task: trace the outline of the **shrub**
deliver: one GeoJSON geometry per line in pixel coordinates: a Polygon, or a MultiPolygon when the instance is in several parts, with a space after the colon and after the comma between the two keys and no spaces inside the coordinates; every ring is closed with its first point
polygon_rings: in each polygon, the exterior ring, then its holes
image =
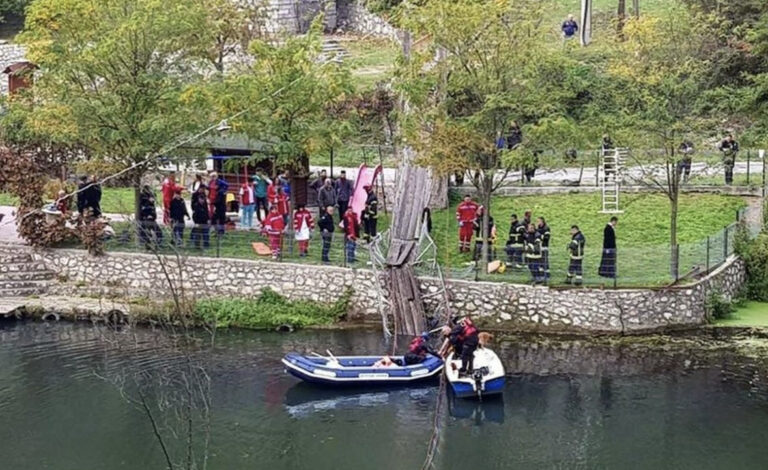
{"type": "Polygon", "coordinates": [[[284,325],[289,325],[295,328],[299,328],[317,325],[329,324],[338,320],[347,313],[352,292],[349,288],[342,297],[333,304],[326,304],[307,300],[290,301],[267,287],[256,299],[211,299],[198,301],[195,306],[194,313],[197,320],[223,328],[234,327],[252,329],[272,329],[284,325]]]}
{"type": "Polygon", "coordinates": [[[735,304],[725,298],[719,291],[712,291],[707,298],[705,306],[708,317],[715,320],[730,318],[731,316],[736,310],[735,304]]]}
{"type": "Polygon", "coordinates": [[[768,233],[761,233],[757,238],[749,242],[740,242],[737,246],[737,252],[742,258],[746,264],[747,278],[747,296],[750,300],[763,301],[768,301],[768,233]]]}

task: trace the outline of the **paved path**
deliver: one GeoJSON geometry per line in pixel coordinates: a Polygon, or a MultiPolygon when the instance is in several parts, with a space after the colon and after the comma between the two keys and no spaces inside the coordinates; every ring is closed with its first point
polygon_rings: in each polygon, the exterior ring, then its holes
{"type": "MultiPolygon", "coordinates": [[[[582,169],[572,167],[559,169],[538,169],[533,182],[548,184],[554,183],[558,184],[564,181],[578,181],[582,169]]],[[[723,171],[721,167],[699,162],[693,164],[691,173],[693,176],[722,177],[723,171]]],[[[624,170],[626,180],[638,180],[650,174],[649,169],[636,166],[624,170]]],[[[755,178],[754,182],[758,184],[761,182],[763,166],[761,161],[752,161],[749,166],[749,172],[755,178]]],[[[589,167],[585,166],[583,170],[582,181],[587,183],[596,181],[596,170],[594,166],[589,167]]],[[[334,167],[334,173],[337,177],[343,169],[347,174],[347,178],[354,181],[356,179],[359,167],[352,168],[344,167],[334,167]]],[[[395,183],[398,170],[394,168],[383,168],[385,183],[387,185],[395,183]]],[[[734,174],[747,174],[747,162],[737,162],[734,169],[734,174]]],[[[519,171],[512,171],[507,177],[507,181],[511,183],[520,181],[521,175],[519,171]]],[[[323,169],[330,170],[328,166],[311,166],[310,171],[318,172],[323,169]]],[[[663,176],[664,171],[660,169],[655,172],[658,177],[663,176]]]]}

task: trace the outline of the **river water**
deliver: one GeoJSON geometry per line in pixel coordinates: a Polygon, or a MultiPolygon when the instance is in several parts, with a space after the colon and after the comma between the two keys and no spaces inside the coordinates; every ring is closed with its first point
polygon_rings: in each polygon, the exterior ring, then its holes
{"type": "MultiPolygon", "coordinates": [[[[702,353],[685,346],[679,348],[530,339],[507,342],[497,347],[512,373],[502,399],[481,404],[442,398],[442,410],[434,420],[439,391],[435,385],[395,390],[321,390],[301,383],[284,373],[279,360],[288,351],[324,351],[328,348],[336,354],[385,351],[380,333],[360,331],[301,332],[292,334],[236,331],[217,334],[215,349],[200,347],[194,355],[210,377],[210,436],[208,469],[419,469],[423,464],[435,421],[441,431],[433,468],[444,469],[645,469],[768,469],[768,405],[763,362],[724,348],[702,353]]],[[[70,324],[0,323],[0,468],[19,470],[162,469],[166,462],[147,415],[137,398],[140,390],[156,410],[157,425],[173,459],[183,460],[184,432],[169,437],[168,430],[188,430],[173,423],[179,407],[171,398],[183,397],[185,393],[166,395],[150,384],[142,390],[137,371],[161,371],[150,380],[168,378],[162,387],[185,389],[170,371],[190,362],[165,346],[162,333],[143,330],[120,334],[134,343],[127,349],[101,328],[70,324]]],[[[201,462],[204,420],[192,425],[196,461],[201,462]]]]}

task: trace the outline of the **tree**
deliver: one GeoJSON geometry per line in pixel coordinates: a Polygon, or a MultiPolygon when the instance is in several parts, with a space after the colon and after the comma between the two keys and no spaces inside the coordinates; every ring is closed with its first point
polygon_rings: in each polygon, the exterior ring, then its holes
{"type": "MultiPolygon", "coordinates": [[[[400,72],[406,77],[402,85],[408,94],[414,109],[410,116],[410,141],[420,154],[420,161],[443,174],[466,172],[473,176],[482,203],[487,209],[483,217],[483,233],[487,233],[492,193],[502,185],[506,177],[513,168],[531,164],[539,143],[527,140],[516,150],[509,150],[506,145],[498,145],[498,139],[507,137],[513,120],[528,130],[548,119],[568,114],[568,105],[576,96],[570,77],[574,65],[560,47],[552,47],[543,13],[549,4],[530,0],[515,0],[508,2],[458,0],[434,0],[411,13],[405,21],[411,31],[431,38],[431,48],[417,54],[413,64],[400,72]]],[[[488,243],[483,248],[482,262],[488,260],[488,243]]]]}
{"type": "Polygon", "coordinates": [[[142,176],[158,165],[157,153],[182,136],[195,129],[197,124],[205,115],[185,101],[185,89],[200,80],[199,60],[194,54],[199,48],[199,32],[206,26],[206,13],[197,3],[184,0],[38,0],[28,8],[25,28],[19,40],[28,47],[27,57],[39,66],[41,72],[30,101],[16,100],[13,104],[26,112],[26,125],[35,131],[83,146],[90,158],[107,162],[122,170],[132,167],[130,172],[136,191],[137,208],[142,176]]]}
{"type": "Polygon", "coordinates": [[[230,58],[247,52],[250,44],[254,39],[267,39],[267,19],[266,2],[259,0],[250,1],[234,0],[201,0],[201,7],[207,12],[207,29],[201,32],[203,37],[208,35],[208,39],[200,42],[204,47],[202,54],[214,67],[220,73],[224,73],[226,61],[230,58]]]}
{"type": "Polygon", "coordinates": [[[677,275],[677,233],[678,201],[683,181],[679,165],[683,156],[677,151],[683,139],[695,140],[703,131],[714,128],[714,124],[700,115],[700,96],[706,85],[707,62],[701,60],[701,33],[694,18],[683,8],[678,7],[668,14],[627,20],[624,30],[624,40],[614,44],[613,56],[609,59],[608,73],[613,83],[612,91],[614,103],[619,111],[613,116],[624,141],[637,148],[654,148],[663,149],[661,154],[634,155],[633,160],[641,172],[634,179],[637,183],[646,185],[665,194],[670,202],[670,227],[671,273],[677,275]]]}
{"type": "Polygon", "coordinates": [[[4,20],[7,15],[22,15],[26,7],[30,4],[31,0],[0,0],[0,21],[4,20]]]}
{"type": "Polygon", "coordinates": [[[353,92],[349,71],[345,65],[320,60],[322,45],[322,17],[314,21],[307,35],[286,37],[280,44],[262,39],[252,42],[250,50],[254,57],[254,63],[249,73],[227,79],[220,85],[227,90],[219,95],[217,101],[222,112],[231,113],[243,110],[243,103],[253,103],[252,107],[232,122],[234,129],[269,145],[269,154],[274,157],[276,166],[302,170],[304,163],[310,154],[338,142],[350,125],[335,111],[353,92]]]}

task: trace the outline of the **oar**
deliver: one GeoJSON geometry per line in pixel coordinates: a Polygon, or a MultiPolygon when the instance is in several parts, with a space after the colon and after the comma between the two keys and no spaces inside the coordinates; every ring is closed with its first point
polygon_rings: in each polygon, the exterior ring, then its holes
{"type": "Polygon", "coordinates": [[[326,351],[330,358],[334,361],[338,363],[339,363],[338,359],[332,354],[330,350],[327,349],[326,351]]]}

